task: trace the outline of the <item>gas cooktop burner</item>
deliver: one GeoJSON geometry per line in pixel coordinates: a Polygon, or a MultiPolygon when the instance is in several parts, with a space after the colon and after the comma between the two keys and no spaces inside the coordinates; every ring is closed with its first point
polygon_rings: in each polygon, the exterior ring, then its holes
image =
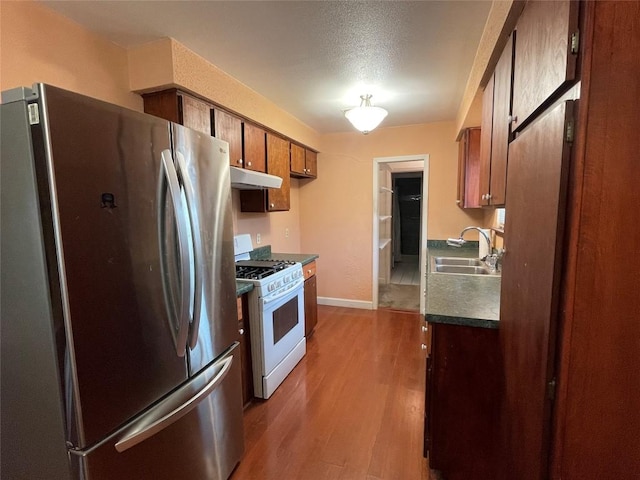
{"type": "Polygon", "coordinates": [[[260,260],[245,260],[236,262],[236,279],[251,279],[256,280],[264,278],[274,274],[294,264],[293,262],[260,260]]]}

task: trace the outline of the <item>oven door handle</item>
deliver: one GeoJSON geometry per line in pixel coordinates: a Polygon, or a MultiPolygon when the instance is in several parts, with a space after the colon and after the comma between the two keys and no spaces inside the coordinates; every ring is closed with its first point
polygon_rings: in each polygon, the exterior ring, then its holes
{"type": "Polygon", "coordinates": [[[271,304],[276,301],[296,291],[299,287],[301,290],[305,279],[301,278],[291,285],[287,289],[280,293],[274,296],[263,297],[262,301],[264,306],[271,304]]]}

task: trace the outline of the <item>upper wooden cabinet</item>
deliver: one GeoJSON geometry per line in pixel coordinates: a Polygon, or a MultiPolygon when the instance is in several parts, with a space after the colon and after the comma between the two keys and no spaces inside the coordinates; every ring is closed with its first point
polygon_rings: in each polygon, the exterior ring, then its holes
{"type": "Polygon", "coordinates": [[[290,207],[290,178],[289,174],[290,142],[283,138],[267,132],[266,137],[267,161],[267,173],[283,178],[281,188],[277,189],[253,190],[242,190],[240,193],[241,207],[241,211],[248,212],[287,211],[290,207]]]}
{"type": "Polygon", "coordinates": [[[462,137],[459,142],[458,173],[458,186],[457,205],[462,208],[476,208],[480,207],[479,183],[480,163],[480,145],[481,129],[477,127],[471,128],[465,130],[462,137]]]}
{"type": "Polygon", "coordinates": [[[213,109],[214,123],[213,136],[229,143],[229,160],[231,166],[242,167],[244,163],[242,145],[243,138],[242,127],[242,120],[237,117],[219,109],[213,109]]]}
{"type": "Polygon", "coordinates": [[[496,66],[494,73],[485,89],[483,99],[480,175],[480,195],[479,204],[485,206],[505,206],[507,165],[508,161],[508,146],[511,132],[510,128],[512,97],[512,74],[514,37],[513,33],[509,38],[496,66]]]}
{"type": "Polygon", "coordinates": [[[212,105],[200,99],[174,89],[173,89],[143,95],[145,113],[151,114],[185,126],[209,135],[212,135],[212,105]]]}
{"type": "Polygon", "coordinates": [[[266,134],[265,130],[247,121],[243,122],[243,134],[244,168],[261,172],[266,172],[266,134]]]}
{"type": "Polygon", "coordinates": [[[317,153],[313,151],[291,142],[291,155],[290,172],[292,176],[304,178],[317,178],[317,153]]]}
{"type": "Polygon", "coordinates": [[[519,129],[539,107],[543,106],[546,100],[561,89],[565,84],[575,78],[579,37],[578,32],[578,16],[579,2],[568,0],[550,2],[537,0],[527,2],[517,24],[517,41],[515,47],[515,55],[513,89],[513,131],[519,129]]]}

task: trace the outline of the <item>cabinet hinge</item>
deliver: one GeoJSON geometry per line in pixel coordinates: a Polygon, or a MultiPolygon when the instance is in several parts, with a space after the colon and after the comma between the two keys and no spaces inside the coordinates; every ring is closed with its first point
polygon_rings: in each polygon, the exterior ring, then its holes
{"type": "Polygon", "coordinates": [[[573,54],[577,54],[579,50],[579,31],[575,31],[577,32],[572,33],[571,37],[570,46],[570,53],[573,54]]]}
{"type": "Polygon", "coordinates": [[[548,399],[553,401],[555,399],[556,389],[556,380],[554,377],[552,380],[548,382],[547,387],[547,395],[548,399]]]}
{"type": "Polygon", "coordinates": [[[566,124],[565,139],[567,143],[573,143],[574,139],[574,119],[569,119],[566,124]]]}

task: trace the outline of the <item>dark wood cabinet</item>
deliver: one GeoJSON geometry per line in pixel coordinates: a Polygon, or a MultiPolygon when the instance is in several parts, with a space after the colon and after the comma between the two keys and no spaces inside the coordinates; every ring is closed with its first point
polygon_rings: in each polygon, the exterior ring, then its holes
{"type": "Polygon", "coordinates": [[[230,165],[238,167],[243,167],[244,163],[243,154],[243,144],[242,121],[241,119],[222,110],[218,109],[213,109],[214,124],[213,135],[217,138],[229,142],[229,159],[230,165]]]}
{"type": "Polygon", "coordinates": [[[504,237],[506,252],[503,261],[500,332],[504,363],[505,392],[503,425],[506,439],[502,458],[513,479],[528,480],[635,479],[640,471],[640,344],[638,330],[640,255],[640,214],[639,163],[640,138],[637,134],[640,112],[637,105],[640,89],[640,3],[624,1],[588,2],[528,2],[517,27],[513,111],[518,117],[509,149],[507,212],[504,237]],[[580,7],[580,52],[577,64],[571,57],[572,17],[580,7]],[[575,72],[575,82],[567,81],[575,72]]]}
{"type": "Polygon", "coordinates": [[[505,226],[505,239],[508,251],[503,260],[500,318],[500,331],[504,362],[505,385],[518,388],[508,388],[504,401],[504,413],[509,420],[506,424],[505,460],[508,471],[519,472],[522,480],[543,478],[549,466],[541,452],[547,450],[551,425],[552,399],[547,393],[554,385],[555,349],[551,346],[556,334],[560,286],[561,258],[560,253],[563,242],[563,216],[565,209],[570,148],[565,136],[567,125],[573,122],[573,102],[567,102],[559,105],[536,121],[510,144],[509,190],[507,194],[508,216],[505,226]],[[519,445],[519,438],[527,438],[528,448],[522,449],[519,445]]]}
{"type": "Polygon", "coordinates": [[[290,172],[292,176],[304,178],[317,178],[317,153],[294,143],[291,143],[291,151],[290,172]]]}
{"type": "Polygon", "coordinates": [[[161,91],[143,95],[144,107],[145,112],[185,126],[212,136],[212,105],[200,99],[175,89],[161,91]]]}
{"type": "Polygon", "coordinates": [[[465,129],[459,143],[458,168],[458,176],[457,205],[462,208],[476,208],[480,207],[479,181],[480,169],[480,147],[481,129],[477,127],[465,129]]]}
{"type": "Polygon", "coordinates": [[[439,471],[446,480],[495,480],[499,478],[500,454],[500,401],[502,390],[502,363],[500,352],[498,329],[493,329],[433,323],[431,327],[431,353],[427,360],[427,370],[425,434],[425,454],[428,453],[430,468],[439,471]]]}
{"type": "Polygon", "coordinates": [[[516,29],[517,35],[515,46],[513,87],[513,118],[512,127],[514,131],[523,126],[534,112],[545,105],[546,101],[576,77],[577,53],[579,48],[578,11],[580,2],[572,0],[559,0],[551,2],[542,0],[530,0],[526,4],[522,13],[518,20],[516,29]]]}
{"type": "Polygon", "coordinates": [[[242,392],[243,404],[245,407],[251,402],[254,397],[253,384],[253,375],[251,349],[250,332],[249,317],[248,319],[247,294],[237,297],[238,327],[238,337],[240,353],[242,380],[242,392]]]}
{"type": "Polygon", "coordinates": [[[277,189],[251,190],[242,190],[240,193],[241,211],[248,212],[287,211],[290,207],[290,180],[289,169],[290,143],[286,139],[267,132],[266,137],[267,161],[267,173],[283,178],[281,188],[277,189]]]}
{"type": "Polygon", "coordinates": [[[266,134],[265,130],[247,121],[243,121],[243,132],[244,168],[261,172],[266,172],[266,134]]]}
{"type": "Polygon", "coordinates": [[[505,206],[507,165],[508,159],[508,145],[510,137],[510,129],[512,93],[512,74],[514,35],[512,34],[509,38],[499,59],[493,75],[485,90],[483,98],[482,129],[479,192],[479,203],[483,206],[505,206]]]}
{"type": "Polygon", "coordinates": [[[305,337],[309,337],[313,332],[317,324],[318,319],[317,298],[317,290],[316,267],[315,261],[303,266],[305,282],[304,285],[304,299],[305,321],[305,337]]]}

